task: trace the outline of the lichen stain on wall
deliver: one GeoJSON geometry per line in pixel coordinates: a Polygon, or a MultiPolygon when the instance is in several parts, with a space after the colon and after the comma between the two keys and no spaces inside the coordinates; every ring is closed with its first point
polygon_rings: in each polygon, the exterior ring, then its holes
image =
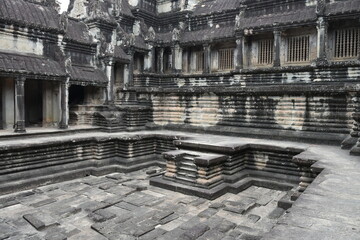
{"type": "Polygon", "coordinates": [[[1,38],[0,39],[0,50],[11,51],[24,54],[24,53],[28,53],[38,55],[43,55],[43,43],[40,39],[34,40],[30,40],[29,38],[18,35],[17,36],[11,35],[3,34],[1,38]]]}
{"type": "Polygon", "coordinates": [[[186,114],[185,113],[186,109],[186,105],[184,104],[182,99],[178,96],[174,95],[152,95],[151,99],[153,104],[153,120],[155,124],[163,126],[169,124],[183,124],[186,118],[186,114]]]}
{"type": "Polygon", "coordinates": [[[207,127],[216,125],[222,118],[222,116],[219,112],[219,107],[218,96],[212,93],[208,93],[200,95],[196,96],[193,96],[190,105],[192,107],[187,109],[190,117],[190,123],[191,125],[207,127]]]}
{"type": "Polygon", "coordinates": [[[206,94],[196,95],[191,96],[187,97],[183,96],[167,95],[156,95],[152,96],[153,110],[153,119],[154,123],[158,125],[175,124],[190,124],[190,125],[207,127],[208,126],[214,126],[221,120],[222,116],[219,112],[219,107],[218,98],[215,94],[207,93],[206,94]]]}
{"type": "Polygon", "coordinates": [[[296,97],[288,96],[284,96],[280,97],[274,97],[277,102],[275,113],[275,117],[276,123],[280,126],[285,129],[302,130],[303,125],[305,120],[306,110],[306,98],[303,96],[296,97]]]}

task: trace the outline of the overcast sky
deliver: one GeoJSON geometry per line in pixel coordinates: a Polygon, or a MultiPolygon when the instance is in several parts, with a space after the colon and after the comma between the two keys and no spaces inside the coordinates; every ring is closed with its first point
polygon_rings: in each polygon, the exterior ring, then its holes
{"type": "Polygon", "coordinates": [[[57,0],[60,2],[61,6],[61,13],[64,11],[66,11],[68,7],[69,1],[70,0],[57,0]]]}

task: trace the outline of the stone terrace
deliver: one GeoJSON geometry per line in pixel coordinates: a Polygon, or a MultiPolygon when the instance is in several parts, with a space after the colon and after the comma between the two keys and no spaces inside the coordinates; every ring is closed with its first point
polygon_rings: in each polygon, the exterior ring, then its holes
{"type": "MultiPolygon", "coordinates": [[[[211,201],[166,190],[149,185],[149,177],[161,173],[161,169],[153,167],[130,173],[115,173],[100,177],[91,176],[71,181],[49,185],[0,197],[0,239],[147,239],[360,239],[360,216],[360,162],[358,157],[348,155],[348,152],[332,146],[304,144],[288,142],[206,135],[189,134],[188,136],[198,140],[205,139],[213,144],[238,143],[254,143],[306,148],[306,155],[319,161],[314,166],[324,169],[314,181],[296,201],[291,209],[285,211],[277,207],[277,202],[286,192],[252,186],[239,194],[226,194],[215,200],[211,201]]],[[[33,139],[24,139],[16,144],[22,144],[33,139]]],[[[157,132],[157,134],[170,134],[170,132],[157,132]]]]}

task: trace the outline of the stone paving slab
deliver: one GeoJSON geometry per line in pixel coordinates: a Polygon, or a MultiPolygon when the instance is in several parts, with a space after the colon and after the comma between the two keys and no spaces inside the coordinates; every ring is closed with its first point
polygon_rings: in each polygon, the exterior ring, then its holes
{"type": "MultiPolygon", "coordinates": [[[[175,239],[181,236],[196,236],[185,233],[184,225],[190,222],[197,225],[204,224],[209,227],[199,238],[210,236],[221,236],[225,239],[256,239],[260,237],[264,239],[360,239],[360,161],[359,157],[349,156],[347,151],[341,150],[335,146],[318,145],[290,142],[206,135],[206,143],[219,144],[223,146],[234,146],[240,144],[265,144],[269,146],[293,147],[307,149],[307,154],[317,161],[315,167],[324,169],[314,181],[287,211],[277,208],[277,201],[287,193],[264,188],[252,187],[238,194],[226,194],[212,201],[185,195],[153,187],[148,185],[147,169],[128,174],[116,173],[101,177],[92,176],[81,179],[51,185],[0,197],[0,239],[43,239],[59,232],[69,239],[118,239],[119,236],[130,239],[134,238],[175,239]],[[59,224],[42,229],[36,229],[23,216],[42,212],[50,216],[59,224]],[[101,209],[110,209],[117,217],[103,221],[107,226],[107,236],[91,227],[99,223],[90,217],[101,209]],[[163,209],[172,209],[174,213],[161,219],[153,220],[150,216],[144,219],[157,226],[143,224],[140,220],[134,224],[130,219],[137,219],[142,214],[163,209]],[[244,199],[256,199],[245,211],[226,211],[225,208],[241,206],[228,204],[230,201],[244,204],[244,199]],[[224,226],[216,226],[215,218],[221,218],[231,222],[224,226]],[[129,227],[128,234],[123,234],[116,226],[121,223],[129,227]],[[131,223],[142,230],[131,229],[131,223]],[[130,215],[123,214],[123,210],[128,211],[130,215]],[[57,231],[49,230],[57,227],[57,231]]],[[[66,138],[99,137],[109,137],[108,133],[83,133],[70,136],[42,137],[43,138],[0,141],[0,146],[19,145],[35,142],[57,141],[66,138]]],[[[160,131],[155,134],[184,136],[197,140],[204,139],[204,135],[188,133],[190,134],[167,131],[160,131]]],[[[133,136],[140,133],[111,133],[111,137],[124,136],[133,136]]],[[[154,134],[153,132],[143,132],[140,134],[154,134]]],[[[193,232],[202,232],[198,228],[193,232]]]]}
{"type": "MultiPolygon", "coordinates": [[[[0,239],[77,239],[100,239],[199,239],[219,239],[232,238],[236,235],[234,231],[241,226],[243,219],[251,218],[251,211],[259,207],[266,209],[265,212],[272,213],[276,208],[276,204],[270,204],[264,205],[254,204],[269,195],[272,201],[277,201],[283,196],[276,191],[264,188],[252,187],[239,194],[227,194],[221,198],[211,201],[161,189],[149,185],[148,176],[145,169],[131,174],[120,174],[97,177],[91,176],[71,181],[40,187],[27,194],[21,192],[0,197],[0,203],[3,203],[0,213],[2,217],[0,223],[0,239]],[[224,218],[224,210],[228,204],[248,208],[247,212],[233,213],[232,218],[224,218]],[[104,183],[108,184],[111,180],[111,188],[100,188],[104,183]],[[122,182],[115,179],[132,178],[128,181],[122,182]],[[137,183],[124,185],[130,182],[137,183]],[[143,189],[138,186],[145,186],[143,189]],[[8,202],[12,204],[3,204],[8,202]]],[[[251,233],[262,234],[262,229],[269,223],[262,220],[267,216],[263,216],[253,223],[256,228],[252,229],[251,233]]],[[[277,218],[267,220],[275,227],[277,218]]]]}

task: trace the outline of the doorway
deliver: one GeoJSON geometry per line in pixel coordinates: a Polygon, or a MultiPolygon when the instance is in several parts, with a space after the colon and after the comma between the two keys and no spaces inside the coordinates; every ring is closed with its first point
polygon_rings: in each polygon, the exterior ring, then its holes
{"type": "Polygon", "coordinates": [[[26,80],[25,83],[25,126],[28,127],[40,127],[42,126],[43,118],[43,85],[41,81],[37,80],[26,80]]]}

